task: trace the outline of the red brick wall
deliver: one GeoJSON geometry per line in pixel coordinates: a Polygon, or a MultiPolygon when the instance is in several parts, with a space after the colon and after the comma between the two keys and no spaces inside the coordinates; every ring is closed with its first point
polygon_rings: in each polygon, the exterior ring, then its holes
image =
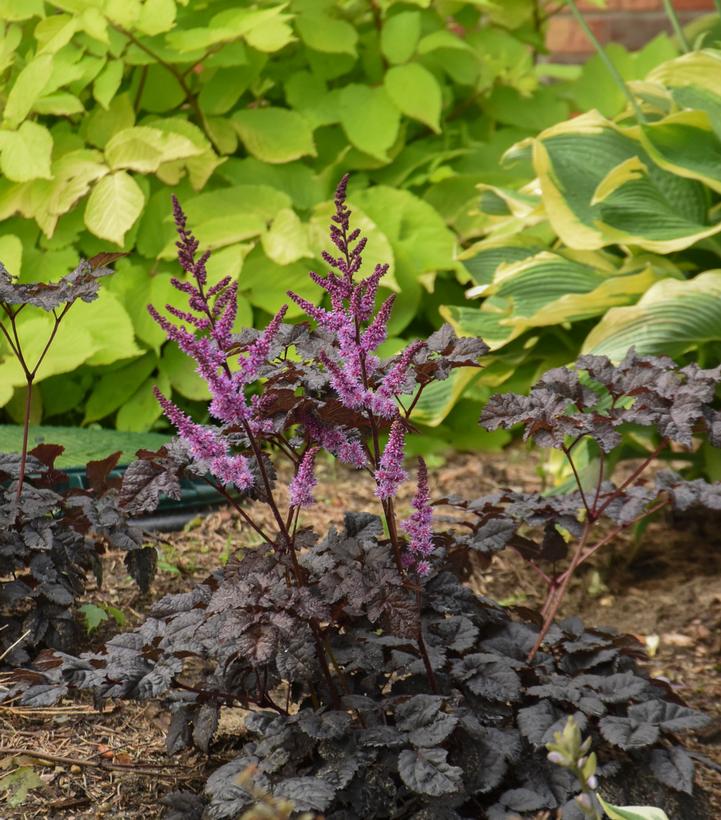
{"type": "MultiPolygon", "coordinates": [[[[639,48],[661,31],[671,32],[671,26],[663,10],[662,0],[607,0],[606,9],[602,10],[590,3],[580,0],[579,7],[584,11],[584,16],[595,35],[603,42],[617,42],[631,49],[639,48]]],[[[549,22],[547,44],[553,59],[567,61],[581,60],[590,54],[593,50],[585,35],[569,12],[565,11],[555,15],[549,22]]],[[[713,0],[672,0],[680,21],[684,25],[698,16],[715,9],[713,0]]]]}

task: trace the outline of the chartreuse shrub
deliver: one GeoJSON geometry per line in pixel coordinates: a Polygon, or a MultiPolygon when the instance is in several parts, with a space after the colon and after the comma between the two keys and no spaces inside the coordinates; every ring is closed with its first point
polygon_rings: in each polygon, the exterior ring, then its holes
{"type": "MultiPolygon", "coordinates": [[[[513,185],[518,175],[499,169],[497,159],[512,142],[566,117],[569,106],[538,80],[533,62],[534,49],[542,47],[533,0],[431,4],[427,2],[266,2],[253,5],[217,0],[201,3],[167,0],[1,0],[0,260],[24,282],[45,280],[112,245],[129,253],[91,311],[80,306],[72,339],[62,330],[37,383],[31,417],[144,431],[156,422],[161,411],[151,392],[155,383],[192,412],[201,412],[209,392],[192,367],[145,313],[147,302],[181,304],[170,280],[175,237],[168,212],[171,190],[181,197],[203,246],[216,251],[207,269],[211,284],[228,274],[238,283],[238,326],[263,327],[284,301],[288,287],[317,302],[323,294],[307,282],[306,270],[319,262],[334,183],[342,167],[357,170],[353,200],[369,241],[368,253],[390,265],[381,289],[399,294],[390,332],[389,351],[401,346],[400,338],[435,329],[439,302],[464,300],[455,255],[459,242],[477,234],[479,218],[470,213],[478,181],[513,185]]],[[[21,419],[24,386],[9,362],[0,364],[0,403],[12,419],[21,419]]],[[[423,408],[423,421],[438,421],[451,406],[460,385],[423,408]]],[[[291,304],[288,319],[301,317],[300,307],[291,304]]]]}
{"type": "MultiPolygon", "coordinates": [[[[310,278],[329,298],[324,308],[294,291],[288,295],[312,322],[286,324],[282,307],[263,332],[247,330],[235,335],[237,283],[230,278],[210,283],[205,256],[176,205],[180,261],[189,278],[175,283],[187,300],[184,308],[150,309],[154,319],[191,359],[208,386],[215,425],[197,424],[157,388],[157,398],[180,437],[155,454],[147,452],[126,471],[120,497],[128,510],[152,509],[160,492],[177,493],[180,471],[202,475],[222,489],[230,486],[267,507],[262,519],[241,501],[234,501],[238,514],[262,544],[252,549],[240,542],[226,566],[186,592],[162,598],[139,629],[117,636],[96,654],[44,656],[40,671],[26,671],[7,694],[27,704],[46,704],[74,688],[93,688],[98,697],[164,698],[173,713],[167,742],[170,753],[191,745],[208,751],[224,705],[247,709],[233,759],[210,773],[202,796],[178,792],[167,798],[171,818],[236,818],[254,802],[257,790],[329,818],[495,818],[561,808],[566,819],[583,816],[575,797],[584,791],[573,772],[548,761],[545,748],[570,715],[595,744],[599,793],[646,775],[657,778],[658,797],[674,816],[703,817],[692,797],[693,765],[677,734],[704,725],[704,717],[683,705],[665,682],[647,678],[635,664],[636,641],[604,629],[586,630],[577,618],[551,622],[574,569],[611,538],[594,535],[603,516],[619,528],[665,503],[682,507],[697,503],[717,506],[719,488],[666,475],[651,489],[640,481],[641,469],[616,486],[605,473],[594,489],[546,499],[504,490],[475,502],[441,499],[461,521],[436,532],[426,466],[418,460],[416,493],[408,516],[397,514],[397,488],[410,477],[403,453],[414,431],[407,418],[420,394],[460,366],[475,366],[488,348],[477,338],[457,338],[448,325],[386,359],[376,355],[388,332],[394,296],[378,300],[383,263],[360,277],[365,238],[350,224],[345,178],[337,190],[327,274],[310,278]],[[483,558],[505,546],[515,547],[550,583],[545,616],[504,608],[461,585],[445,558],[475,552],[483,558]],[[316,460],[321,450],[356,468],[374,487],[380,515],[348,508],[341,527],[318,533],[312,526],[316,460]],[[293,478],[281,487],[274,466],[286,460],[293,478]],[[573,556],[566,574],[561,573],[568,548],[573,556]]],[[[550,373],[529,398],[502,395],[486,408],[485,425],[521,423],[542,444],[565,448],[571,460],[576,441],[592,435],[605,452],[618,444],[619,431],[630,423],[656,425],[668,442],[687,443],[692,429],[705,430],[718,443],[718,415],[708,403],[721,371],[677,370],[670,361],[632,357],[620,368],[601,356],[583,362],[589,379],[567,369],[550,373]]]]}
{"type": "Polygon", "coordinates": [[[524,388],[536,378],[541,361],[569,362],[581,353],[605,355],[618,362],[632,346],[641,355],[668,355],[681,362],[716,363],[721,351],[721,296],[719,194],[721,187],[718,158],[721,147],[721,51],[708,47],[661,63],[642,79],[624,84],[633,104],[620,109],[606,94],[599,97],[604,113],[596,110],[554,125],[509,150],[504,161],[531,169],[522,187],[481,186],[480,208],[493,218],[486,236],[463,254],[473,283],[467,295],[479,304],[443,307],[441,311],[459,333],[482,334],[495,358],[485,377],[500,385],[507,379],[512,389],[524,388]]]}
{"type": "Polygon", "coordinates": [[[28,435],[34,387],[72,308],[68,340],[77,326],[72,322],[82,303],[92,303],[98,298],[101,279],[113,272],[106,266],[119,254],[102,254],[82,262],[73,272],[53,283],[16,283],[0,263],[0,332],[12,354],[12,366],[25,387],[25,413],[19,453],[0,453],[0,659],[9,664],[23,664],[42,646],[67,650],[76,649],[80,631],[72,607],[85,588],[86,574],[92,569],[99,584],[102,579],[101,553],[109,546],[126,551],[125,561],[129,571],[143,590],[147,590],[155,570],[156,556],[155,549],[143,546],[140,531],[129,526],[126,514],[118,506],[119,479],[109,475],[122,453],[109,454],[104,460],[88,462],[86,470],[87,489],[70,489],[67,476],[54,466],[64,447],[46,441],[29,450],[28,435]]]}

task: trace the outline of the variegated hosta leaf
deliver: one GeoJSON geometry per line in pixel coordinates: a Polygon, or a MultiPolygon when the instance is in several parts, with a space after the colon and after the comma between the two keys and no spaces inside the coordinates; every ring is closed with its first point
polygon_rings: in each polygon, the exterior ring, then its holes
{"type": "Polygon", "coordinates": [[[467,292],[470,296],[486,296],[480,310],[473,312],[465,308],[445,308],[445,315],[460,335],[481,335],[494,350],[532,328],[577,321],[601,315],[614,306],[631,304],[655,282],[670,275],[669,269],[644,263],[621,271],[604,254],[561,255],[547,250],[535,255],[509,264],[500,264],[491,283],[478,285],[467,292]]]}
{"type": "Polygon", "coordinates": [[[583,347],[583,352],[606,355],[613,360],[620,360],[632,345],[640,355],[664,355],[679,356],[703,343],[721,339],[721,269],[703,273],[688,281],[669,279],[657,282],[635,305],[611,309],[588,336],[583,347]]]}
{"type": "Polygon", "coordinates": [[[721,228],[709,224],[707,194],[700,182],[665,171],[653,161],[641,143],[638,128],[623,127],[609,121],[595,111],[546,130],[538,137],[534,146],[534,164],[539,177],[548,218],[561,240],[571,248],[592,249],[620,243],[634,245],[652,251],[667,252],[684,248],[721,228]]]}
{"type": "Polygon", "coordinates": [[[511,238],[490,238],[479,241],[461,253],[459,259],[473,282],[477,285],[484,285],[492,283],[497,268],[501,265],[521,261],[541,251],[544,247],[540,241],[523,235],[511,238]]]}
{"type": "Polygon", "coordinates": [[[656,122],[645,125],[641,128],[641,140],[648,153],[659,166],[666,170],[684,177],[698,180],[716,191],[721,193],[721,143],[713,128],[709,115],[703,111],[681,111],[656,122]]]}
{"type": "Polygon", "coordinates": [[[714,49],[706,49],[698,51],[694,51],[662,64],[652,71],[647,77],[649,81],[658,83],[668,89],[678,107],[682,109],[695,109],[707,112],[715,132],[721,137],[721,52],[714,49]]]}

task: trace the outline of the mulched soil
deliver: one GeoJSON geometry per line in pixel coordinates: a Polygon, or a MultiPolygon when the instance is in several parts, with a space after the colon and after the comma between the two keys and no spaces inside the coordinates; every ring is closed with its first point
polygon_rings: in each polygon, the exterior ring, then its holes
{"type": "MultiPolygon", "coordinates": [[[[170,759],[164,754],[164,736],[170,719],[159,704],[114,702],[98,711],[89,699],[73,699],[48,709],[26,709],[12,705],[0,706],[0,820],[36,818],[146,820],[162,816],[161,797],[172,789],[201,789],[206,773],[228,759],[229,745],[241,722],[240,710],[225,710],[211,760],[187,752],[170,759]],[[10,806],[3,782],[18,765],[25,766],[42,781],[19,806],[10,806]]],[[[650,674],[670,679],[686,702],[712,716],[712,727],[689,741],[689,748],[710,759],[717,769],[698,766],[698,781],[710,797],[713,818],[721,816],[721,517],[652,523],[637,543],[627,533],[573,582],[561,614],[579,614],[588,625],[607,625],[633,634],[646,645],[649,657],[644,664],[650,674]]],[[[141,596],[124,571],[121,556],[111,555],[106,558],[106,583],[102,590],[89,589],[87,601],[114,605],[126,615],[126,628],[139,623],[152,600],[165,593],[181,591],[210,572],[236,548],[254,543],[232,512],[221,510],[191,523],[184,532],[160,537],[160,570],[150,596],[141,596]]],[[[503,454],[456,455],[434,469],[433,487],[436,497],[454,493],[473,498],[501,486],[517,489],[540,489],[542,472],[537,456],[520,447],[503,454]]],[[[318,530],[341,522],[345,509],[376,509],[371,487],[357,476],[331,465],[322,467],[312,520],[318,530]]],[[[487,570],[476,570],[469,581],[473,588],[506,604],[538,605],[542,591],[533,573],[510,553],[501,553],[487,570]]],[[[91,637],[90,646],[97,646],[118,630],[106,622],[91,637]]],[[[400,507],[407,506],[413,487],[409,482],[400,507]]]]}

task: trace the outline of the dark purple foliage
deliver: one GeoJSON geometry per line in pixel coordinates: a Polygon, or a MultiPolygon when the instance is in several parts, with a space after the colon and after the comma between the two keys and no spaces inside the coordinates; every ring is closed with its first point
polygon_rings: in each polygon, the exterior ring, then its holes
{"type": "MultiPolygon", "coordinates": [[[[675,735],[699,727],[705,719],[682,705],[667,684],[646,677],[635,664],[638,642],[604,629],[586,630],[576,618],[556,624],[549,615],[577,566],[600,547],[590,540],[591,527],[603,516],[624,527],[673,498],[678,508],[715,504],[720,496],[710,485],[666,477],[649,490],[637,473],[615,488],[603,471],[594,490],[547,496],[503,490],[475,501],[444,499],[460,516],[459,524],[436,533],[425,462],[420,461],[411,515],[399,522],[395,508],[398,489],[408,478],[404,458],[406,436],[414,434],[412,411],[426,386],[458,367],[476,366],[487,348],[479,339],[457,339],[449,325],[384,361],[376,353],[386,334],[393,297],[376,305],[385,265],[360,279],[365,241],[350,224],[345,177],[337,188],[330,235],[335,251],[323,255],[331,270],[310,275],[325,293],[320,307],[290,293],[310,321],[291,326],[280,311],[264,331],[233,332],[236,290],[228,279],[208,288],[205,263],[178,203],[174,203],[183,278],[173,284],[188,297],[187,310],[150,311],[174,342],[193,358],[211,393],[212,425],[198,425],[159,393],[158,398],[181,437],[157,453],[146,453],[127,471],[120,497],[128,510],[150,510],[162,493],[175,493],[183,470],[267,504],[270,514],[257,521],[241,500],[227,494],[245,524],[262,542],[252,550],[241,544],[226,566],[187,592],[162,598],[139,629],[113,638],[100,652],[79,657],[57,654],[7,692],[25,702],[51,702],[73,688],[91,688],[99,698],[162,698],[173,712],[167,743],[170,754],[190,745],[209,751],[223,705],[249,709],[236,757],[210,774],[201,800],[181,791],[166,798],[171,817],[236,818],[255,800],[238,777],[250,769],[257,789],[293,800],[298,811],[322,812],[331,820],[370,818],[501,818],[517,812],[568,810],[579,787],[569,772],[548,762],[545,747],[570,714],[592,738],[601,780],[610,783],[621,768],[655,773],[668,803],[669,788],[688,793],[694,772],[675,735]],[[550,586],[549,611],[510,610],[475,594],[449,570],[459,553],[473,552],[486,560],[509,545],[533,563],[550,586]],[[322,450],[349,464],[374,483],[381,515],[348,510],[341,529],[317,534],[304,518],[314,500],[315,468],[322,450]],[[279,491],[274,464],[282,458],[293,468],[287,495],[279,491]],[[568,537],[575,557],[565,575],[541,567],[563,561],[569,551],[568,537]]],[[[602,454],[615,444],[621,423],[654,423],[666,441],[688,442],[692,427],[705,424],[714,441],[719,420],[709,404],[720,374],[631,357],[620,366],[588,357],[574,370],[547,373],[529,397],[501,396],[492,399],[483,417],[489,427],[524,423],[528,435],[571,453],[584,435],[597,440],[602,454]]]]}

